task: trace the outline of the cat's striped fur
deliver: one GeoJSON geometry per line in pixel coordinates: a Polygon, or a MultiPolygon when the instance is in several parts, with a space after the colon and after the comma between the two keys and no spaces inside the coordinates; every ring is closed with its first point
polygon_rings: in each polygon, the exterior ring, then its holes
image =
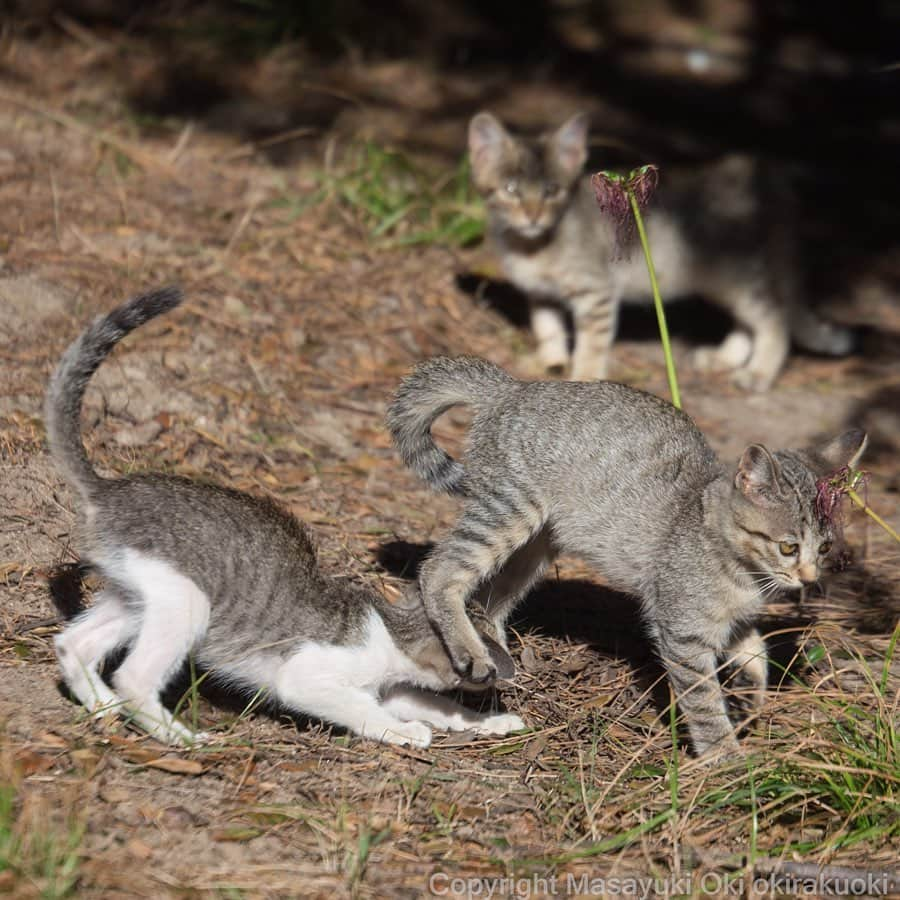
{"type": "Polygon", "coordinates": [[[830,526],[815,517],[816,477],[858,459],[866,442],[864,432],[850,431],[816,449],[770,452],[758,444],[747,447],[735,469],[723,466],[689,416],[657,397],[614,382],[520,382],[484,360],[435,358],[418,366],[402,383],[389,410],[388,424],[403,461],[435,489],[454,492],[464,498],[465,508],[449,535],[438,544],[421,571],[419,584],[426,611],[443,638],[458,672],[471,680],[491,680],[493,665],[465,613],[466,603],[476,597],[500,633],[514,607],[559,553],[576,554],[595,566],[613,588],[636,597],[641,604],[648,631],[670,676],[697,752],[736,743],[717,675],[720,660],[731,659],[753,683],[758,704],[766,688],[765,647],[751,624],[771,590],[798,588],[817,580],[826,562],[831,542],[830,526]],[[430,428],[437,416],[454,404],[469,404],[474,411],[464,459],[455,461],[435,445],[430,428]]]}
{"type": "MultiPolygon", "coordinates": [[[[490,236],[509,280],[530,298],[532,327],[545,369],[563,371],[570,365],[574,380],[606,378],[620,301],[648,299],[649,284],[642,254],[617,252],[614,223],[598,209],[589,180],[581,175],[587,156],[587,118],[576,115],[551,134],[534,141],[511,135],[491,113],[481,112],[472,119],[468,134],[474,184],[485,198],[490,236]],[[574,319],[574,346],[570,355],[565,313],[574,319]]],[[[798,287],[800,265],[793,242],[792,195],[786,177],[746,156],[733,155],[703,166],[662,172],[660,188],[644,214],[664,301],[699,292],[728,311],[735,319],[735,330],[719,348],[701,348],[694,359],[700,368],[734,371],[734,380],[743,387],[764,390],[771,386],[787,360],[791,338],[807,350],[838,356],[852,351],[853,334],[822,319],[807,306],[798,287]]]]}
{"type": "Polygon", "coordinates": [[[136,724],[164,742],[191,742],[199,738],[161,705],[160,693],[189,656],[212,678],[275,701],[290,711],[318,717],[375,740],[424,747],[431,741],[431,726],[496,735],[523,727],[518,716],[474,712],[430,691],[459,687],[460,682],[417,597],[405,597],[392,605],[375,591],[344,579],[324,577],[317,564],[315,546],[307,527],[274,502],[211,483],[155,473],[108,479],[97,473],[86,454],[80,431],[81,404],[89,379],[115,345],[131,331],[182,302],[179,290],[167,289],[138,296],[90,324],[65,352],[51,379],[45,406],[50,449],[61,471],[80,496],[84,558],[106,582],[93,606],[77,615],[55,639],[62,674],[72,694],[98,717],[122,710],[136,724]],[[104,661],[122,647],[128,649],[109,686],[100,674],[104,661]]]}

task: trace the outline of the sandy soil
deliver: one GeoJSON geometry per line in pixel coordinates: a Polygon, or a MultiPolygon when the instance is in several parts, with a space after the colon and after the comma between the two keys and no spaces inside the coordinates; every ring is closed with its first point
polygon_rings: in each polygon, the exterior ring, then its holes
{"type": "MultiPolygon", "coordinates": [[[[666,805],[671,737],[661,714],[667,700],[633,609],[575,561],[565,561],[527,606],[512,642],[520,674],[491,700],[523,715],[534,731],[504,740],[439,739],[429,751],[405,752],[268,716],[201,700],[199,720],[221,731],[222,744],[193,753],[172,752],[126,730],[96,730],[61,693],[51,645],[57,624],[45,582],[50,567],[75,558],[73,498],[54,470],[45,448],[40,409],[47,376],[63,348],[88,318],[148,286],[178,281],[190,298],[181,311],[142,330],[102,370],[90,389],[85,422],[90,452],[106,472],[166,468],[274,496],[317,529],[325,565],[337,576],[368,579],[389,591],[403,581],[401,570],[454,519],[454,501],[431,495],[401,467],[382,425],[386,404],[401,375],[418,359],[436,353],[481,353],[522,376],[533,376],[530,336],[484,296],[459,289],[458,276],[489,266],[481,249],[380,249],[346,211],[329,204],[292,219],[277,201],[309,192],[319,157],[278,165],[234,136],[172,118],[143,127],[129,110],[119,79],[133,64],[74,40],[52,43],[18,41],[7,55],[0,108],[0,359],[0,737],[4,778],[14,789],[19,833],[77,839],[78,897],[287,896],[421,896],[435,872],[486,878],[512,873],[651,872],[743,866],[750,819],[691,806],[702,793],[734,776],[688,764],[682,775],[683,812],[657,829],[646,825],[666,805]],[[633,828],[646,834],[579,861],[554,859],[633,828]]],[[[747,442],[798,445],[861,421],[871,432],[869,500],[887,520],[900,521],[897,466],[900,323],[897,259],[884,255],[841,296],[824,296],[830,316],[863,329],[862,352],[836,362],[797,355],[772,393],[747,397],[721,379],[692,374],[687,359],[707,312],[696,304],[672,312],[685,405],[723,456],[734,459],[747,442]]],[[[852,654],[879,667],[900,608],[897,546],[854,514],[847,525],[857,567],[802,603],[778,602],[770,611],[771,642],[787,660],[798,647],[822,643],[834,667],[805,673],[806,685],[825,677],[862,703],[869,689],[852,654]]],[[[778,690],[745,741],[755,753],[788,753],[816,729],[816,708],[803,689],[778,690]]],[[[646,314],[626,313],[613,376],[664,394],[666,375],[646,314]]],[[[803,815],[770,820],[758,846],[777,849],[796,828],[831,835],[840,824],[803,815]]],[[[823,862],[894,864],[896,846],[877,839],[815,856],[823,862]]],[[[51,896],[44,873],[8,869],[0,885],[18,896],[51,896]]],[[[448,447],[460,447],[466,418],[458,415],[440,427],[448,447]]],[[[896,661],[889,673],[891,692],[900,682],[896,661]]]]}

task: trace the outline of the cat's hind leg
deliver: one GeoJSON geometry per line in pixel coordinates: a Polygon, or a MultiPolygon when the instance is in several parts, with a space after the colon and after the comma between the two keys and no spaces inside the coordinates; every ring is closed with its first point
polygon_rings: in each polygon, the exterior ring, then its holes
{"type": "Polygon", "coordinates": [[[501,736],[525,728],[525,724],[519,716],[507,713],[484,713],[466,708],[449,697],[429,692],[407,685],[399,685],[389,690],[382,699],[382,706],[398,718],[405,721],[421,720],[440,730],[459,731],[472,730],[479,734],[501,736]]]}
{"type": "Polygon", "coordinates": [[[745,365],[749,360],[752,349],[752,341],[748,333],[740,329],[736,329],[728,334],[719,346],[698,348],[693,355],[694,367],[703,372],[712,372],[716,373],[733,371],[745,365]]]}
{"type": "Polygon", "coordinates": [[[64,681],[75,698],[89,711],[99,717],[116,711],[124,701],[102,680],[101,669],[104,661],[117,649],[129,641],[139,626],[139,615],[127,606],[113,590],[107,589],[98,594],[93,605],[74,619],[54,640],[55,648],[64,681]]]}
{"type": "Polygon", "coordinates": [[[208,598],[194,581],[178,572],[168,562],[129,552],[124,570],[129,585],[141,598],[142,612],[138,634],[128,654],[113,676],[114,686],[125,703],[131,721],[153,737],[165,743],[190,744],[205,739],[206,735],[196,734],[171,714],[162,704],[159,695],[206,631],[209,619],[210,607],[208,598]]]}
{"type": "Polygon", "coordinates": [[[738,283],[722,286],[720,295],[738,323],[750,332],[752,339],[752,347],[746,363],[734,371],[733,380],[740,387],[750,390],[765,391],[771,387],[786,363],[790,347],[790,335],[787,311],[771,294],[766,285],[761,283],[738,283]]]}
{"type": "Polygon", "coordinates": [[[528,499],[528,491],[507,483],[502,490],[486,491],[474,497],[448,537],[439,544],[423,566],[419,578],[419,586],[426,613],[442,640],[457,674],[474,683],[489,682],[496,677],[496,667],[466,612],[466,604],[480,585],[501,570],[516,550],[529,541],[544,526],[543,515],[534,502],[528,499]]]}
{"type": "Polygon", "coordinates": [[[834,356],[845,356],[856,350],[857,340],[853,330],[828,321],[807,306],[798,304],[791,310],[791,333],[797,344],[804,349],[813,353],[834,356]]]}
{"type": "Polygon", "coordinates": [[[378,698],[364,682],[368,680],[361,670],[365,665],[366,648],[352,648],[311,645],[299,650],[281,665],[274,679],[274,693],[278,700],[288,708],[347,729],[357,735],[385,743],[422,748],[429,747],[432,735],[431,730],[424,722],[402,719],[381,704],[378,698]]]}

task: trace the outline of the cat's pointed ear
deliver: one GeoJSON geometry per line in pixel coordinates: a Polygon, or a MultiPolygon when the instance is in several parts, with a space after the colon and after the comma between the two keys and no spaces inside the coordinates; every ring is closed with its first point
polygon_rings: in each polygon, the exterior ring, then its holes
{"type": "Polygon", "coordinates": [[[819,447],[812,448],[813,452],[824,460],[831,470],[841,469],[845,466],[855,469],[867,446],[868,438],[866,432],[860,429],[853,429],[845,432],[819,447]]]}
{"type": "Polygon", "coordinates": [[[768,450],[762,444],[751,444],[744,451],[739,461],[734,481],[735,488],[747,499],[759,505],[768,505],[780,494],[779,469],[777,462],[768,450]]]}
{"type": "Polygon", "coordinates": [[[556,130],[550,138],[550,142],[555,160],[565,178],[571,181],[579,176],[587,160],[588,150],[587,146],[589,122],[588,116],[584,113],[577,113],[556,130]]]}
{"type": "Polygon", "coordinates": [[[498,119],[489,112],[483,111],[476,114],[469,123],[468,136],[468,144],[473,176],[476,183],[479,187],[485,186],[494,177],[499,164],[512,146],[512,139],[498,119]]]}

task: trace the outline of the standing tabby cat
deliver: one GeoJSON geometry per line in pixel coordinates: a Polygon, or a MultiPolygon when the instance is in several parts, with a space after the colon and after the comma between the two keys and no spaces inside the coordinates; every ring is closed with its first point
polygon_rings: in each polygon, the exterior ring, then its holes
{"type": "MultiPolygon", "coordinates": [[[[469,147],[474,183],[486,201],[489,229],[508,279],[530,298],[532,324],[541,361],[548,370],[562,371],[570,361],[565,312],[574,320],[574,350],[571,356],[571,374],[577,381],[606,377],[620,300],[648,296],[647,271],[639,252],[617,261],[614,224],[600,212],[588,179],[581,176],[587,156],[587,118],[578,114],[550,135],[532,142],[511,135],[493,115],[483,111],[470,120],[469,147]]],[[[789,229],[784,223],[789,194],[748,157],[732,156],[674,179],[667,171],[645,217],[663,295],[665,299],[689,293],[702,293],[732,313],[738,327],[719,348],[699,350],[695,360],[702,369],[734,370],[734,380],[745,388],[768,390],[787,360],[791,336],[804,348],[823,354],[842,355],[852,350],[852,334],[819,318],[795,294],[796,267],[789,229]]]]}
{"type": "Polygon", "coordinates": [[[69,690],[87,709],[102,717],[121,709],[137,725],[164,742],[189,743],[204,736],[194,734],[161,705],[160,693],[190,655],[214,678],[254,693],[263,692],[290,710],[323,719],[375,740],[424,747],[431,741],[431,726],[499,735],[524,726],[514,715],[485,715],[466,710],[449,699],[416,689],[452,689],[460,683],[418,600],[391,605],[375,592],[324,576],[318,570],[314,545],[306,527],[272,502],[220,486],[162,474],[144,474],[115,479],[101,478],[88,460],[80,433],[81,404],[88,380],[117,342],[138,326],[180,304],[180,292],[170,289],[138,296],[106,316],[97,318],[67,350],[51,379],[45,410],[50,446],[59,468],[81,497],[86,559],[105,579],[105,587],[89,610],[80,614],[55,640],[59,662],[69,690]],[[100,675],[105,659],[122,647],[129,648],[109,687],[100,675]]]}
{"type": "Polygon", "coordinates": [[[401,385],[388,412],[388,425],[404,462],[433,488],[463,496],[466,507],[452,531],[436,548],[421,570],[419,584],[426,611],[445,642],[457,672],[475,681],[493,678],[493,664],[465,612],[465,603],[476,596],[501,635],[510,612],[559,553],[574,553],[597,567],[612,588],[636,597],[685,716],[696,752],[737,745],[717,676],[718,659],[730,658],[754,684],[754,705],[762,703],[766,686],[765,648],[759,633],[749,625],[772,590],[797,589],[818,580],[832,545],[831,527],[816,516],[816,480],[825,473],[857,462],[867,439],[862,431],[850,431],[815,449],[770,452],[758,443],[747,447],[734,470],[724,467],[688,415],[655,396],[613,382],[523,382],[483,360],[436,358],[421,364],[401,385]],[[464,462],[451,459],[433,440],[430,427],[440,414],[459,403],[473,407],[473,417],[464,462]]]}

